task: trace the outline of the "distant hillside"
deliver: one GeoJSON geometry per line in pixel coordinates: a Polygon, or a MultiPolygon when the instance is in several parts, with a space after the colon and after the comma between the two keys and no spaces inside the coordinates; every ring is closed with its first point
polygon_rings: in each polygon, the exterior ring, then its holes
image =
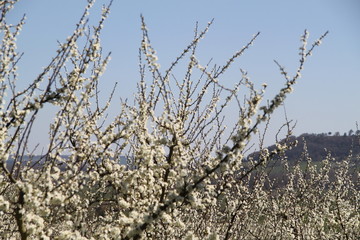
{"type": "MultiPolygon", "coordinates": [[[[326,158],[326,155],[330,152],[335,161],[339,162],[348,157],[352,150],[352,157],[350,163],[349,173],[354,182],[355,183],[359,181],[357,173],[360,169],[360,163],[359,159],[360,153],[360,135],[345,135],[341,136],[338,134],[334,135],[326,134],[310,134],[306,133],[297,137],[293,136],[289,139],[292,141],[297,140],[298,142],[297,146],[290,150],[286,151],[286,155],[290,166],[294,166],[297,162],[304,171],[307,164],[303,156],[304,148],[304,144],[306,143],[309,157],[312,159],[312,163],[316,166],[321,166],[320,161],[326,158]]],[[[270,178],[271,179],[275,180],[273,187],[276,188],[284,185],[287,179],[286,172],[283,167],[282,161],[278,161],[279,157],[275,157],[272,161],[270,161],[265,170],[270,178]]],[[[329,177],[330,181],[334,181],[334,173],[337,167],[336,162],[331,162],[330,165],[331,165],[329,177]]],[[[256,152],[249,155],[248,158],[252,158],[256,161],[259,157],[259,152],[256,152]]],[[[269,151],[275,150],[275,145],[268,147],[269,151]]]]}
{"type": "MultiPolygon", "coordinates": [[[[324,159],[329,151],[333,157],[339,160],[343,159],[349,156],[350,151],[352,150],[353,156],[360,155],[360,136],[356,135],[345,135],[341,136],[337,134],[338,135],[331,135],[323,133],[321,134],[310,134],[306,133],[296,137],[294,136],[290,137],[291,141],[297,140],[298,142],[297,146],[292,149],[287,151],[286,154],[290,162],[295,161],[300,159],[304,150],[304,143],[306,143],[307,148],[309,155],[312,159],[312,161],[320,161],[324,159]]],[[[248,156],[256,159],[260,153],[256,152],[248,156]]],[[[275,149],[275,145],[273,145],[268,148],[270,152],[271,150],[275,149]]]]}
{"type": "MultiPolygon", "coordinates": [[[[41,167],[44,162],[45,156],[37,155],[33,155],[35,156],[27,157],[29,156],[24,156],[20,159],[18,159],[18,162],[20,162],[23,164],[29,164],[30,161],[30,166],[34,166],[32,167],[37,168],[41,167]]],[[[6,165],[8,169],[11,169],[13,167],[14,163],[14,158],[10,157],[6,162],[6,165]]],[[[127,160],[125,156],[120,156],[120,159],[118,160],[119,164],[124,165],[128,164],[127,163],[127,160]]],[[[66,165],[64,164],[59,164],[59,166],[61,170],[65,170],[66,165]]],[[[61,157],[65,159],[67,159],[70,157],[67,155],[62,155],[61,157]]],[[[100,162],[100,160],[97,161],[100,162]]]]}
{"type": "MultiPolygon", "coordinates": [[[[292,149],[287,151],[286,154],[290,162],[298,161],[301,157],[304,151],[304,143],[306,143],[309,155],[312,159],[312,161],[317,162],[323,160],[326,156],[329,151],[336,160],[344,159],[349,156],[351,150],[354,156],[360,156],[360,135],[346,135],[340,136],[339,134],[331,135],[323,133],[321,134],[312,134],[306,133],[296,137],[291,135],[290,140],[293,141],[297,140],[298,142],[297,146],[292,149]]],[[[31,158],[24,156],[23,159],[23,163],[26,163],[30,161],[34,163],[39,162],[40,164],[43,162],[43,158],[40,156],[34,156],[31,158]]],[[[127,165],[127,161],[125,156],[120,156],[119,163],[123,165],[127,165]]],[[[259,152],[255,152],[247,156],[256,160],[259,156],[259,152]]],[[[10,158],[7,162],[7,167],[11,168],[15,159],[10,158]]],[[[268,147],[269,151],[275,150],[275,145],[271,145],[273,146],[268,147]]],[[[61,156],[66,158],[69,156],[61,156]]]]}

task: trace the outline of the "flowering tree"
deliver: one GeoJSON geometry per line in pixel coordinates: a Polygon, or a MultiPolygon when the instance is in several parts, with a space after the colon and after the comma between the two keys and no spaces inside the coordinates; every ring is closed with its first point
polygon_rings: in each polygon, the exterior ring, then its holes
{"type": "Polygon", "coordinates": [[[196,57],[197,46],[208,30],[211,22],[201,31],[196,28],[193,39],[167,70],[161,71],[155,51],[151,46],[145,22],[142,17],[142,39],[139,56],[140,79],[134,105],[122,101],[120,111],[112,121],[105,119],[112,95],[104,107],[99,103],[97,90],[100,77],[109,61],[109,54],[104,56],[100,44],[100,33],[112,2],[104,7],[98,25],[88,29],[88,14],[94,0],[89,2],[72,35],[63,43],[50,63],[28,87],[19,91],[16,87],[18,62],[21,56],[16,51],[16,38],[24,24],[24,19],[14,25],[7,23],[6,16],[17,1],[7,0],[1,2],[0,28],[2,40],[0,54],[0,236],[5,239],[183,239],[353,239],[360,234],[358,184],[348,172],[354,158],[351,154],[336,168],[335,181],[329,181],[331,154],[324,160],[321,167],[315,167],[304,148],[305,170],[299,165],[291,166],[287,163],[285,151],[293,145],[290,141],[278,142],[275,151],[262,150],[259,159],[244,161],[245,147],[262,123],[266,123],[271,115],[283,102],[300,76],[306,59],[321,42],[326,33],[307,49],[308,31],[301,36],[300,59],[295,75],[291,77],[280,64],[276,62],[285,80],[285,85],[268,104],[260,105],[266,86],[257,90],[244,71],[236,86],[229,88],[222,84],[221,77],[229,68],[256,40],[258,33],[223,65],[202,65],[196,57]],[[40,157],[36,157],[29,148],[29,140],[34,133],[31,128],[47,104],[58,109],[49,127],[49,145],[40,157]],[[266,166],[276,156],[280,157],[287,175],[283,187],[275,188],[267,175],[266,166]],[[238,119],[229,132],[224,128],[225,116],[224,111],[229,105],[238,107],[238,119]],[[172,75],[176,66],[187,59],[187,71],[178,79],[172,75]],[[243,100],[238,97],[240,90],[248,92],[243,100]],[[125,156],[127,164],[119,164],[125,156]]]}

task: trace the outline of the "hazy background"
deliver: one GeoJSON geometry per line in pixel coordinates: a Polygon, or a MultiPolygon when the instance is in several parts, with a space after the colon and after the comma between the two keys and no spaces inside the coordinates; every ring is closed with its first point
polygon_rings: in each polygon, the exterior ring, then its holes
{"type": "MultiPolygon", "coordinates": [[[[141,41],[140,14],[144,15],[148,26],[153,47],[157,50],[161,69],[165,70],[193,37],[193,31],[196,21],[202,29],[213,17],[215,21],[205,39],[201,42],[197,57],[203,65],[212,57],[214,63],[223,64],[233,53],[247,43],[256,32],[261,32],[258,39],[242,58],[235,62],[230,72],[224,76],[223,83],[231,86],[233,81],[240,77],[239,68],[245,69],[258,88],[265,81],[268,85],[266,97],[270,100],[283,85],[284,81],[272,59],[278,60],[290,73],[294,73],[298,64],[299,40],[305,28],[310,32],[310,43],[329,30],[329,34],[322,44],[307,61],[301,78],[295,88],[295,92],[285,101],[288,118],[298,122],[294,134],[308,133],[337,132],[343,133],[356,128],[355,122],[360,120],[360,0],[325,0],[279,1],[257,0],[253,1],[227,0],[222,1],[208,0],[183,0],[179,1],[151,0],[114,0],[110,16],[106,22],[102,37],[102,45],[105,52],[112,51],[112,59],[102,80],[102,97],[108,96],[115,82],[119,82],[115,98],[132,98],[139,78],[138,67],[138,49],[141,41]]],[[[8,21],[16,23],[25,12],[27,17],[26,24],[18,40],[18,50],[25,53],[20,64],[19,86],[25,86],[33,80],[54,55],[58,45],[57,40],[63,42],[72,32],[88,1],[82,0],[23,0],[17,4],[8,21]]],[[[272,143],[274,134],[284,121],[284,111],[282,107],[276,113],[271,123],[267,144],[272,143]]],[[[53,115],[43,116],[36,126],[38,141],[42,142],[47,136],[48,129],[46,125],[53,115]]],[[[102,5],[109,1],[98,0],[92,11],[91,19],[94,23],[98,20],[102,5]]],[[[117,106],[113,106],[110,111],[117,111],[117,106]]]]}

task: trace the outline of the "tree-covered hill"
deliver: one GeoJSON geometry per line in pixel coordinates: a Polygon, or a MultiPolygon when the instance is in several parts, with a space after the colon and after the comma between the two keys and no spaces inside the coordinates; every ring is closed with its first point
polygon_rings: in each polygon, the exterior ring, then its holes
{"type": "MultiPolygon", "coordinates": [[[[358,185],[359,178],[358,173],[360,170],[360,140],[359,131],[355,132],[349,131],[350,135],[348,133],[341,135],[337,133],[333,134],[329,133],[313,134],[305,133],[297,137],[291,136],[285,140],[279,141],[283,144],[286,140],[289,143],[297,142],[296,146],[285,151],[284,155],[277,155],[271,159],[263,169],[266,172],[270,179],[274,180],[273,185],[274,188],[283,187],[288,180],[289,170],[292,172],[298,165],[303,171],[304,176],[308,175],[309,166],[315,166],[319,169],[329,162],[330,169],[328,177],[330,181],[334,181],[339,170],[344,165],[344,161],[348,162],[349,169],[346,171],[353,183],[358,185]]],[[[258,151],[249,155],[247,159],[250,167],[254,163],[258,162],[261,153],[258,151]]],[[[276,144],[268,147],[269,152],[271,152],[276,148],[276,144]]]]}
{"type": "MultiPolygon", "coordinates": [[[[317,162],[323,160],[329,153],[336,160],[344,159],[350,156],[351,153],[353,158],[354,157],[360,154],[360,135],[348,134],[341,135],[337,133],[333,135],[330,133],[313,134],[305,133],[297,137],[293,136],[288,139],[292,142],[297,141],[297,145],[291,149],[286,151],[286,155],[289,161],[292,162],[304,159],[304,152],[305,148],[307,149],[308,157],[310,157],[312,161],[317,162]]],[[[259,157],[259,152],[255,152],[249,156],[255,159],[259,157]]],[[[271,145],[273,146],[268,147],[269,151],[275,150],[276,145],[271,145]]],[[[349,133],[353,133],[351,130],[349,133]]]]}

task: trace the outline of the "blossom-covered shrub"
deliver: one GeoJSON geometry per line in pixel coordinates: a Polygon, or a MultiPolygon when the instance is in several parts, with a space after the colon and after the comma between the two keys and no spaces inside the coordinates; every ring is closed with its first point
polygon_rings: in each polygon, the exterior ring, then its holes
{"type": "Polygon", "coordinates": [[[285,80],[285,85],[269,103],[261,106],[266,84],[258,91],[243,69],[237,84],[230,89],[222,83],[221,77],[229,68],[256,40],[258,33],[223,65],[202,65],[196,56],[197,46],[208,30],[212,22],[202,31],[196,28],[194,38],[167,70],[161,70],[156,53],[151,44],[145,22],[142,17],[142,40],[140,48],[140,79],[134,105],[122,101],[119,112],[111,122],[106,118],[112,95],[104,106],[100,104],[97,90],[100,78],[110,58],[102,53],[100,34],[111,5],[104,7],[98,25],[88,29],[88,14],[95,1],[89,1],[74,31],[59,48],[51,62],[27,88],[18,91],[16,87],[18,62],[21,56],[16,51],[16,38],[24,24],[24,19],[14,25],[6,22],[6,16],[17,1],[6,0],[1,2],[0,30],[2,39],[0,53],[0,233],[1,239],[263,239],[354,239],[360,234],[359,213],[359,185],[349,171],[351,156],[339,164],[335,175],[336,181],[329,181],[329,164],[332,160],[330,153],[323,161],[321,167],[315,167],[308,155],[305,159],[307,166],[305,170],[298,165],[288,166],[285,151],[295,144],[290,141],[279,142],[274,150],[261,149],[259,160],[244,159],[246,146],[259,128],[284,101],[299,78],[306,59],[321,42],[327,32],[307,48],[308,31],[301,36],[300,59],[295,75],[291,77],[280,64],[276,62],[285,80]],[[53,106],[57,111],[49,127],[49,144],[41,156],[35,156],[29,146],[29,139],[34,135],[33,126],[45,106],[53,106]],[[268,178],[267,165],[280,155],[286,176],[281,187],[274,189],[272,179],[268,178]],[[238,107],[238,119],[229,131],[225,130],[225,110],[229,105],[238,107]],[[173,78],[173,72],[184,61],[187,65],[183,76],[173,78]],[[246,94],[244,98],[239,97],[240,90],[246,94]],[[119,164],[125,158],[127,164],[119,164]]]}

